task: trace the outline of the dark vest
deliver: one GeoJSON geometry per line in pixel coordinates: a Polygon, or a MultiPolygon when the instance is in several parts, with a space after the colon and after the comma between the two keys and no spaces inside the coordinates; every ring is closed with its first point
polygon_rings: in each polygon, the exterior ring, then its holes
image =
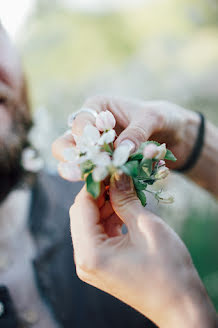
{"type": "MultiPolygon", "coordinates": [[[[35,278],[42,298],[50,309],[60,326],[64,328],[117,328],[153,328],[157,327],[142,315],[136,311],[115,298],[83,282],[77,277],[73,257],[73,251],[69,225],[69,209],[73,202],[76,195],[82,187],[82,183],[73,183],[66,182],[58,177],[42,173],[38,175],[32,191],[33,195],[29,219],[30,229],[37,246],[38,252],[33,264],[35,271],[35,278]]],[[[16,321],[16,314],[6,287],[0,288],[0,300],[5,304],[5,310],[4,314],[0,316],[0,328],[17,328],[16,321]]],[[[41,327],[44,328],[53,328],[51,327],[41,327]]]]}

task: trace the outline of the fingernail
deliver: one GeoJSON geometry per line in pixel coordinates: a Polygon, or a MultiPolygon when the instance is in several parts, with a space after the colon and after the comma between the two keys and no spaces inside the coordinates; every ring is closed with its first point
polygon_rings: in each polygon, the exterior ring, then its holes
{"type": "Polygon", "coordinates": [[[129,177],[126,175],[122,173],[122,174],[115,173],[115,182],[116,188],[120,191],[130,191],[132,188],[131,181],[130,177],[129,177]]]}
{"type": "Polygon", "coordinates": [[[123,140],[119,145],[119,146],[123,146],[128,147],[129,151],[132,152],[135,150],[135,145],[131,140],[125,139],[127,140],[123,140]]]}

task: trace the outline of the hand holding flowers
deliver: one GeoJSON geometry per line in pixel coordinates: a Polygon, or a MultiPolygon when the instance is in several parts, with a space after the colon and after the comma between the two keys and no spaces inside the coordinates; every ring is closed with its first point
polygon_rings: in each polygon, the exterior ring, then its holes
{"type": "Polygon", "coordinates": [[[121,145],[115,149],[114,144],[116,137],[116,133],[114,129],[117,121],[109,110],[100,112],[97,116],[95,126],[91,125],[86,125],[81,136],[73,135],[75,142],[74,146],[64,149],[63,156],[65,162],[60,164],[59,169],[61,169],[63,177],[65,172],[68,180],[75,181],[85,179],[88,192],[96,199],[100,193],[100,182],[114,174],[119,174],[124,173],[132,178],[137,195],[144,207],[146,204],[146,198],[145,191],[152,193],[159,202],[170,203],[174,201],[172,196],[165,197],[161,191],[155,192],[148,189],[148,186],[153,185],[157,180],[161,180],[167,177],[169,170],[165,165],[165,160],[176,161],[176,159],[172,152],[166,149],[166,144],[162,144],[152,141],[148,141],[141,144],[139,148],[135,153],[131,154],[131,149],[126,145],[121,145]]]}

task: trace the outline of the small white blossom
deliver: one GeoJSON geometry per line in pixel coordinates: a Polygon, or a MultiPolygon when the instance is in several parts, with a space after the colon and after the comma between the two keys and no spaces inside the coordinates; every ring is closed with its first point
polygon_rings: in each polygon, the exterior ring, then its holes
{"type": "Polygon", "coordinates": [[[174,197],[167,192],[157,192],[155,196],[158,201],[165,204],[170,204],[174,202],[174,197]]]}
{"type": "Polygon", "coordinates": [[[106,166],[99,166],[95,167],[92,173],[93,179],[94,181],[99,182],[103,180],[108,176],[109,172],[106,166]]]}
{"type": "Polygon", "coordinates": [[[126,163],[130,155],[130,150],[128,146],[120,146],[116,148],[113,154],[113,160],[112,162],[115,167],[119,167],[126,163]]]}
{"type": "Polygon", "coordinates": [[[98,130],[104,132],[102,131],[107,131],[113,129],[115,127],[116,121],[113,115],[110,111],[106,110],[99,113],[96,119],[96,126],[98,130]]]}
{"type": "Polygon", "coordinates": [[[113,142],[115,140],[116,134],[115,130],[111,129],[113,130],[109,130],[109,131],[102,134],[98,142],[99,145],[109,144],[113,142]]]}
{"type": "Polygon", "coordinates": [[[161,166],[158,170],[156,174],[155,173],[155,178],[158,179],[162,179],[166,178],[169,174],[169,172],[170,172],[168,168],[164,166],[161,166]]]}
{"type": "Polygon", "coordinates": [[[85,152],[90,148],[88,147],[93,146],[97,144],[100,138],[100,134],[97,128],[91,125],[87,125],[84,129],[82,136],[77,138],[76,144],[79,149],[80,149],[81,153],[85,152]]]}

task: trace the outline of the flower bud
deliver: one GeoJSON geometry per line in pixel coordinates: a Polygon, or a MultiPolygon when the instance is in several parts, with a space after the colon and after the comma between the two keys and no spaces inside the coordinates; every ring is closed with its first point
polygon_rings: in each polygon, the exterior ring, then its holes
{"type": "Polygon", "coordinates": [[[160,160],[158,163],[158,167],[160,167],[166,165],[166,162],[164,160],[160,160]]]}
{"type": "Polygon", "coordinates": [[[98,130],[104,132],[102,131],[107,131],[113,129],[115,127],[116,121],[113,115],[110,111],[106,110],[99,113],[96,119],[96,126],[98,130]]]}
{"type": "Polygon", "coordinates": [[[164,144],[161,145],[157,147],[158,149],[158,153],[155,158],[159,160],[163,160],[165,157],[167,151],[165,142],[164,144]]]}
{"type": "Polygon", "coordinates": [[[163,166],[161,167],[160,167],[155,175],[155,178],[158,179],[162,179],[166,178],[169,174],[169,169],[167,167],[163,166]]]}
{"type": "Polygon", "coordinates": [[[150,159],[154,158],[159,154],[158,147],[158,146],[152,143],[149,144],[148,144],[144,147],[143,154],[144,158],[146,159],[150,159]]]}
{"type": "Polygon", "coordinates": [[[174,197],[168,193],[166,192],[158,192],[157,194],[156,192],[155,198],[160,202],[166,204],[170,204],[174,202],[174,197]]]}

